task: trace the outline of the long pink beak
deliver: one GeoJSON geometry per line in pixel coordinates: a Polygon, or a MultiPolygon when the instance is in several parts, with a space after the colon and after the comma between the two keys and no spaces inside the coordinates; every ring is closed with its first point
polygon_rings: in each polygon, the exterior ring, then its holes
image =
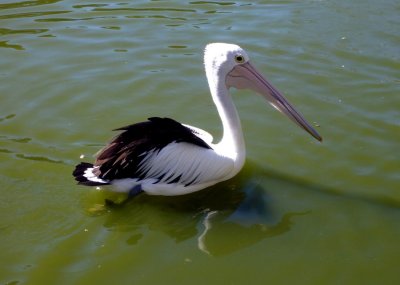
{"type": "Polygon", "coordinates": [[[322,137],[318,133],[290,103],[286,99],[279,91],[275,88],[248,62],[243,64],[235,66],[228,74],[226,81],[227,88],[233,87],[240,89],[250,89],[264,96],[272,106],[289,117],[294,122],[318,140],[322,142],[322,137]]]}

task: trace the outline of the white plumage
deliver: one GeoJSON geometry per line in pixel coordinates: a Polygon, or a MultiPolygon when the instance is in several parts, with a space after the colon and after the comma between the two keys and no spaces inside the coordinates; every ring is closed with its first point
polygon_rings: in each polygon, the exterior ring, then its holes
{"type": "Polygon", "coordinates": [[[141,184],[142,190],[149,194],[156,195],[180,195],[190,193],[207,187],[224,180],[229,176],[232,177],[237,173],[234,173],[234,165],[233,160],[211,149],[202,148],[185,142],[179,143],[174,142],[168,145],[159,151],[150,151],[140,166],[140,171],[146,172],[148,178],[141,180],[134,179],[122,181],[118,180],[111,183],[121,191],[129,191],[133,184],[141,184]],[[154,177],[163,177],[155,182],[154,177]],[[179,182],[171,183],[171,182],[179,178],[179,182]]]}

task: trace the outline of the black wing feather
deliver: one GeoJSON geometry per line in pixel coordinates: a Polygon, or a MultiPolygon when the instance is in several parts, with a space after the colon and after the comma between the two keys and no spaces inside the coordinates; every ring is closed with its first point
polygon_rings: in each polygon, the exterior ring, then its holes
{"type": "Polygon", "coordinates": [[[96,159],[95,166],[98,166],[96,176],[103,179],[109,180],[125,178],[136,178],[143,179],[147,173],[140,173],[138,169],[141,162],[146,156],[145,154],[150,151],[158,151],[167,145],[173,142],[187,142],[204,148],[211,149],[208,144],[194,134],[190,128],[186,127],[172,119],[166,118],[152,117],[147,121],[131,125],[116,129],[122,131],[120,134],[113,138],[109,144],[99,152],[96,159]]]}

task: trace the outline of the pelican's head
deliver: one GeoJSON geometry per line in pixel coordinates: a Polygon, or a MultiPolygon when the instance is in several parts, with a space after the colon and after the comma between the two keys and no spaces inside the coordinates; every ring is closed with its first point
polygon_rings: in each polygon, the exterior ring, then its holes
{"type": "Polygon", "coordinates": [[[224,80],[227,90],[231,87],[239,89],[250,89],[260,94],[267,99],[272,106],[289,117],[292,121],[302,128],[318,140],[322,142],[322,138],[317,132],[291,104],[286,99],[280,92],[269,83],[265,77],[261,75],[251,63],[247,54],[242,48],[234,44],[218,43],[211,43],[206,46],[205,51],[204,58],[206,73],[210,84],[217,86],[219,80],[224,80]]]}
{"type": "Polygon", "coordinates": [[[218,73],[218,76],[224,77],[237,65],[241,63],[248,62],[249,58],[246,52],[242,48],[237,45],[224,43],[211,43],[206,46],[204,56],[204,60],[206,72],[218,73]]]}

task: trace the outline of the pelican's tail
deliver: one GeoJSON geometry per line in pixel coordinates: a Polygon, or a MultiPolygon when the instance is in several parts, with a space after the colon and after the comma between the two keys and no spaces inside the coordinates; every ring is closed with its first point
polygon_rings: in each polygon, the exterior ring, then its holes
{"type": "Polygon", "coordinates": [[[72,174],[75,178],[76,182],[77,180],[79,185],[80,184],[88,186],[95,186],[106,185],[110,184],[109,181],[101,179],[94,174],[93,171],[95,168],[92,164],[84,162],[79,163],[81,164],[76,165],[75,169],[72,174]]]}

